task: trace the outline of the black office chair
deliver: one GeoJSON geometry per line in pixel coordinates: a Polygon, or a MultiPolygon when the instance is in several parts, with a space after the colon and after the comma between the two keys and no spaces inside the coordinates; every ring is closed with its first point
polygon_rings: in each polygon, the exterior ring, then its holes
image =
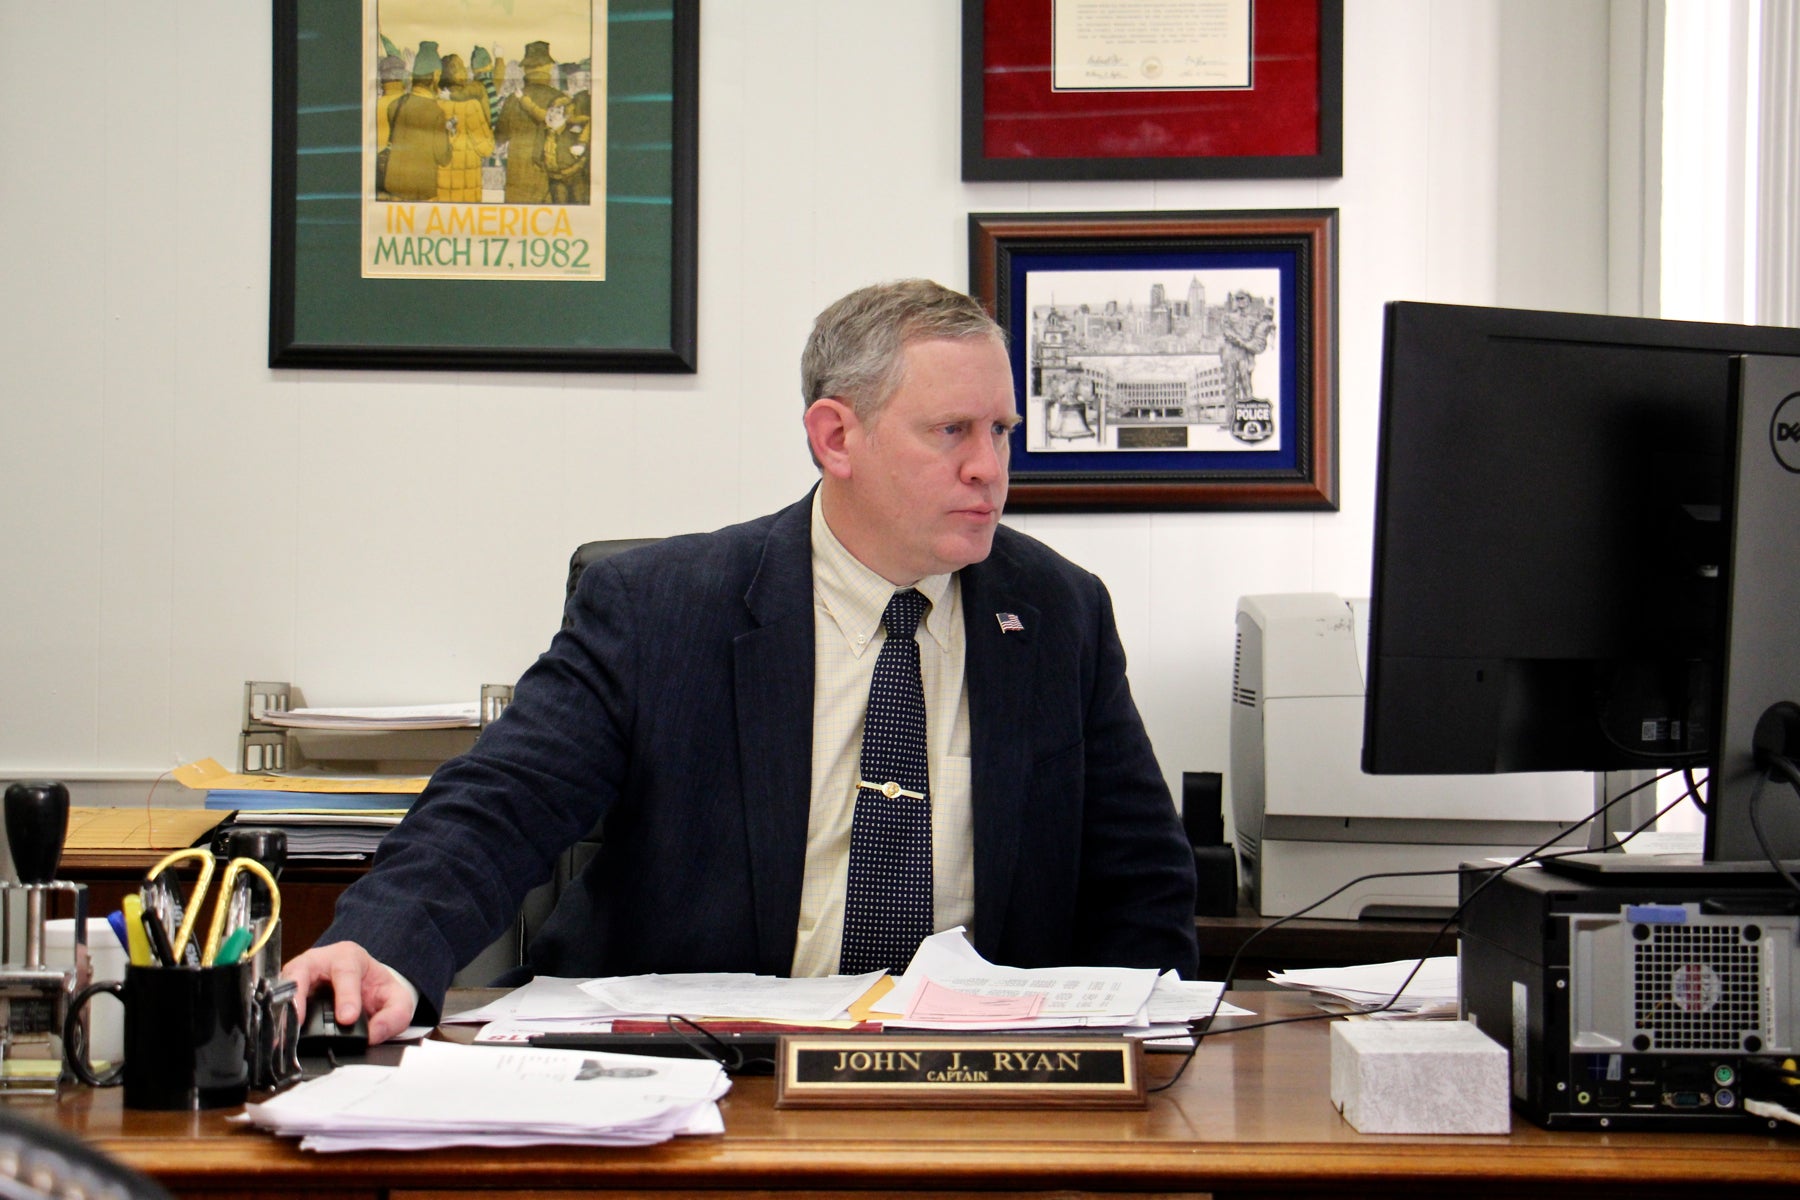
{"type": "Polygon", "coordinates": [[[0,1108],[0,1195],[12,1200],[66,1200],[70,1197],[83,1197],[87,1200],[173,1200],[169,1192],[154,1180],[118,1162],[66,1132],[48,1126],[13,1111],[0,1108]]]}
{"type": "MultiPolygon", "coordinates": [[[[560,894],[598,852],[602,827],[597,826],[561,855],[550,880],[527,894],[512,930],[487,948],[453,978],[454,985],[483,987],[513,976],[524,963],[529,943],[552,911],[560,894]]],[[[564,606],[572,598],[583,572],[592,564],[628,550],[655,544],[658,538],[594,540],[578,546],[569,560],[564,606]]],[[[565,610],[564,629],[571,623],[565,610]]]]}
{"type": "MultiPolygon", "coordinates": [[[[570,557],[564,601],[573,597],[581,576],[589,565],[626,551],[655,544],[662,539],[654,538],[633,538],[590,541],[579,546],[570,557]]],[[[564,623],[565,628],[571,623],[565,612],[564,623]]]]}
{"type": "MultiPolygon", "coordinates": [[[[579,546],[571,556],[564,603],[573,596],[582,574],[592,564],[629,550],[656,544],[660,538],[634,538],[590,541],[579,546]]],[[[557,894],[574,879],[598,851],[602,829],[597,825],[589,834],[569,848],[560,861],[553,882],[557,894]]],[[[533,933],[554,904],[553,897],[551,904],[546,905],[530,928],[533,933]]],[[[568,626],[570,620],[565,610],[564,627],[568,626]]]]}

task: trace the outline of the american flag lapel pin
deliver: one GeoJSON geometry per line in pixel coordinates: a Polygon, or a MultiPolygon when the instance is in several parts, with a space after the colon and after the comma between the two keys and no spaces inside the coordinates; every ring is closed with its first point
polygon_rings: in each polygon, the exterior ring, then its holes
{"type": "Polygon", "coordinates": [[[1010,612],[997,612],[995,615],[1002,633],[1013,632],[1023,632],[1025,627],[1017,615],[1010,612]]]}

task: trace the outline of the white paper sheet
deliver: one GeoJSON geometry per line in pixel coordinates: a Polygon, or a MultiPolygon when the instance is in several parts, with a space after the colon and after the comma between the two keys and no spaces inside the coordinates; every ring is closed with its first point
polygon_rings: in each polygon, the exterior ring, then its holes
{"type": "Polygon", "coordinates": [[[1150,1024],[1143,1011],[1158,982],[1155,969],[1097,967],[1017,968],[997,966],[986,961],[969,945],[961,926],[925,938],[896,987],[876,1005],[875,1016],[889,1026],[936,1028],[1008,1028],[1031,1029],[1103,1026],[1144,1026],[1150,1024]],[[1037,1018],[1000,1025],[979,1022],[923,1023],[904,1019],[925,980],[972,996],[997,997],[1038,993],[1044,997],[1037,1018]]]}
{"type": "Polygon", "coordinates": [[[1456,1016],[1458,1001],[1457,960],[1453,955],[1333,968],[1300,969],[1271,973],[1271,981],[1285,987],[1301,988],[1356,1006],[1383,1005],[1401,989],[1402,982],[1416,967],[1420,968],[1391,1007],[1373,1017],[1392,1019],[1456,1016]]]}
{"type": "Polygon", "coordinates": [[[660,974],[594,979],[579,985],[585,994],[611,1006],[615,1013],[767,1020],[801,1024],[836,1020],[844,1016],[848,1007],[882,979],[884,973],[879,971],[857,976],[832,976],[820,978],[787,978],[741,974],[660,974]]]}
{"type": "Polygon", "coordinates": [[[616,1010],[581,990],[582,979],[539,976],[488,1004],[443,1018],[446,1024],[483,1024],[492,1021],[576,1020],[617,1016],[616,1010]]]}
{"type": "Polygon", "coordinates": [[[715,1103],[731,1086],[720,1066],[707,1061],[521,1047],[490,1048],[430,1041],[406,1050],[398,1067],[349,1065],[245,1109],[247,1119],[279,1135],[302,1137],[302,1148],[324,1151],[379,1148],[416,1149],[450,1145],[527,1145],[532,1144],[643,1145],[694,1132],[717,1132],[723,1125],[715,1103]]]}
{"type": "Polygon", "coordinates": [[[1146,1008],[1148,1018],[1153,1025],[1181,1025],[1213,1015],[1217,1004],[1217,1016],[1239,1016],[1254,1015],[1251,1011],[1230,1003],[1218,1003],[1223,984],[1217,981],[1184,981],[1173,971],[1159,977],[1146,1008]]]}

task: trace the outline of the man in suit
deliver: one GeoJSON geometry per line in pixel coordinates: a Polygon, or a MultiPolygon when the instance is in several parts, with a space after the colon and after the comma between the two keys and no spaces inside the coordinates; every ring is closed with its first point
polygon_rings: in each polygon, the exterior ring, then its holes
{"type": "Polygon", "coordinates": [[[1006,966],[1121,965],[1195,971],[1193,857],[1128,689],[1123,652],[1104,585],[1033,539],[1000,526],[1015,405],[1004,336],[974,301],[926,280],[861,288],[820,314],[802,360],[806,435],[822,479],[812,494],[778,513],[709,534],[671,538],[590,566],[569,603],[569,624],[519,682],[512,704],[470,753],[442,767],[404,822],[384,840],[371,873],[347,890],[321,943],[285,968],[303,996],[330,982],[340,1021],[367,1010],[374,1041],[435,1015],[453,972],[502,932],[561,851],[605,818],[599,854],[566,892],[529,951],[532,970],[566,977],[715,970],[819,976],[848,968],[856,909],[898,868],[855,866],[874,796],[922,801],[929,837],[905,872],[922,868],[926,930],[964,926],[979,953],[1006,966]],[[884,653],[889,602],[914,589],[923,597],[912,689],[923,700],[922,751],[930,776],[914,791],[864,780],[864,716],[884,653]]]}

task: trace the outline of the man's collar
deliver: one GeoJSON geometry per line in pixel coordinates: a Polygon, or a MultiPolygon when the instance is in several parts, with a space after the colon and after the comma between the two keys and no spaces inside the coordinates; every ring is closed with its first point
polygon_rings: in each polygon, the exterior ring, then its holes
{"type": "MultiPolygon", "coordinates": [[[[811,534],[815,591],[858,654],[872,641],[891,597],[899,588],[862,563],[842,545],[825,520],[818,490],[813,495],[811,534]]],[[[955,618],[953,595],[954,574],[929,575],[912,585],[933,604],[924,621],[926,630],[942,649],[949,647],[955,618]]]]}

